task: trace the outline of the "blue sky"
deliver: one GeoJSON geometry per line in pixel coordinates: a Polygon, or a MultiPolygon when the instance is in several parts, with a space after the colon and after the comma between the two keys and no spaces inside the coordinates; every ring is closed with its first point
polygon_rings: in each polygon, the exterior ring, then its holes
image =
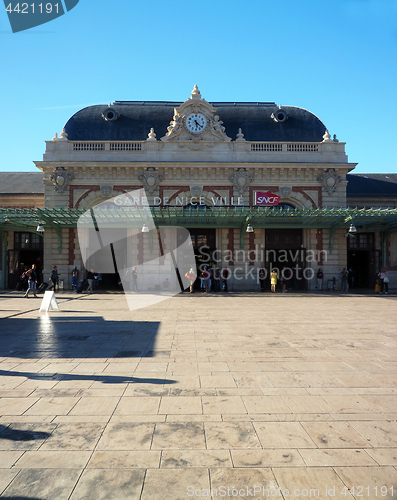
{"type": "Polygon", "coordinates": [[[182,101],[189,97],[194,84],[198,84],[203,97],[209,101],[273,101],[279,104],[303,107],[315,113],[346,147],[350,162],[359,163],[356,172],[397,172],[395,149],[397,105],[397,2],[393,0],[336,0],[329,2],[314,0],[247,1],[219,0],[192,2],[177,0],[140,2],[131,0],[81,0],[75,8],[63,16],[39,27],[12,34],[4,7],[0,6],[0,89],[3,102],[0,124],[1,171],[37,171],[32,161],[42,159],[45,145],[75,112],[89,104],[106,104],[115,100],[169,100],[182,101]]]}

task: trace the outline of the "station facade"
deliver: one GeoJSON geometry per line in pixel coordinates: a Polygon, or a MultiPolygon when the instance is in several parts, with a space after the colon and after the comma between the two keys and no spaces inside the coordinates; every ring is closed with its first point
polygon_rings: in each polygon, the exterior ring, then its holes
{"type": "MultiPolygon", "coordinates": [[[[372,286],[381,265],[396,266],[393,213],[379,211],[369,214],[368,207],[352,211],[347,204],[347,177],[357,164],[348,161],[344,143],[331,136],[322,121],[313,113],[298,107],[277,105],[271,102],[207,102],[195,86],[189,98],[183,102],[153,102],[117,101],[108,105],[91,106],[78,112],[69,119],[60,135],[47,142],[43,160],[34,162],[43,173],[45,211],[65,214],[58,222],[42,213],[41,218],[45,229],[43,247],[43,278],[47,279],[53,265],[57,265],[68,287],[73,266],[85,269],[76,227],[76,216],[108,200],[114,205],[128,193],[144,188],[147,200],[160,233],[166,225],[180,226],[189,230],[199,272],[204,265],[228,269],[228,290],[258,290],[257,271],[263,266],[268,274],[272,268],[287,267],[290,287],[315,290],[317,270],[321,267],[324,272],[324,287],[346,267],[354,269],[360,286],[372,286]],[[357,236],[348,234],[352,223],[357,229],[357,236]]],[[[141,264],[152,259],[153,249],[143,233],[130,241],[127,250],[141,264]]],[[[165,259],[163,276],[153,276],[153,287],[169,278],[173,287],[177,286],[165,259]]],[[[179,233],[168,231],[164,247],[176,247],[179,233]]],[[[117,277],[103,276],[110,286],[117,277]]]]}

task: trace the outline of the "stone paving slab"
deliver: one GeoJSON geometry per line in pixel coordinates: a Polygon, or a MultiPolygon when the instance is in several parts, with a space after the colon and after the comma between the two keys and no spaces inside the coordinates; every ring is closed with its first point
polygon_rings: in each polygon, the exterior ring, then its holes
{"type": "Polygon", "coordinates": [[[397,297],[344,294],[182,294],[142,310],[130,312],[122,294],[79,295],[64,293],[58,296],[60,312],[39,313],[40,300],[24,299],[17,292],[0,294],[0,498],[146,500],[202,498],[276,498],[397,499],[397,297]]]}

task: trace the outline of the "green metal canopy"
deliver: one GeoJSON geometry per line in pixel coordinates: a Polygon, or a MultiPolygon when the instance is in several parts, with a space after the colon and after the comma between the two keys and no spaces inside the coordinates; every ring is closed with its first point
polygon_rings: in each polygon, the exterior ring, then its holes
{"type": "MultiPolygon", "coordinates": [[[[283,210],[273,207],[208,207],[204,206],[192,207],[168,207],[150,207],[150,212],[156,226],[166,226],[171,225],[187,227],[218,228],[238,228],[249,222],[255,228],[279,227],[284,228],[325,228],[336,229],[344,227],[353,222],[358,230],[370,230],[393,231],[397,230],[397,209],[368,209],[346,208],[297,209],[283,210]]],[[[76,227],[79,217],[85,213],[87,209],[67,208],[0,208],[0,231],[19,230],[35,231],[39,221],[46,228],[60,229],[76,227]]],[[[127,225],[129,220],[139,215],[139,208],[132,211],[127,207],[118,207],[108,210],[101,209],[101,217],[115,224],[120,223],[123,227],[127,225]]],[[[148,214],[147,207],[142,213],[148,214]]]]}
{"type": "Polygon", "coordinates": [[[385,250],[385,242],[389,233],[397,230],[397,209],[322,208],[318,209],[281,209],[274,207],[210,207],[204,206],[190,207],[147,207],[137,208],[113,206],[109,208],[91,209],[63,208],[0,208],[0,230],[3,234],[2,253],[4,261],[6,239],[4,233],[8,230],[36,232],[37,224],[42,223],[44,230],[52,228],[58,236],[58,250],[62,252],[62,228],[76,228],[78,221],[81,226],[88,224],[89,228],[95,218],[100,220],[101,225],[108,224],[114,227],[138,227],[146,219],[150,219],[151,227],[156,226],[179,226],[187,228],[236,228],[240,230],[240,248],[244,249],[244,236],[248,222],[254,229],[265,228],[320,228],[329,230],[329,250],[332,254],[334,235],[339,228],[346,228],[353,222],[359,232],[381,230],[382,254],[385,250]]]}

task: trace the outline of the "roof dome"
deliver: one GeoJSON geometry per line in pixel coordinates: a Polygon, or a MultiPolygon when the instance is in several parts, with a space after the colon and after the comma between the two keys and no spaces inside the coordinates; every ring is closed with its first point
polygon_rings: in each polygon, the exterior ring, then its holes
{"type": "MultiPolygon", "coordinates": [[[[147,139],[149,130],[153,127],[159,139],[167,134],[167,128],[172,120],[174,108],[180,106],[182,102],[134,101],[116,101],[111,105],[96,105],[85,108],[77,112],[66,122],[65,130],[70,141],[142,141],[147,139]]],[[[245,140],[250,141],[311,142],[322,142],[326,128],[322,121],[312,113],[302,108],[290,106],[279,107],[274,103],[261,102],[257,103],[243,102],[211,102],[224,125],[226,134],[234,140],[241,127],[245,140]]]]}

